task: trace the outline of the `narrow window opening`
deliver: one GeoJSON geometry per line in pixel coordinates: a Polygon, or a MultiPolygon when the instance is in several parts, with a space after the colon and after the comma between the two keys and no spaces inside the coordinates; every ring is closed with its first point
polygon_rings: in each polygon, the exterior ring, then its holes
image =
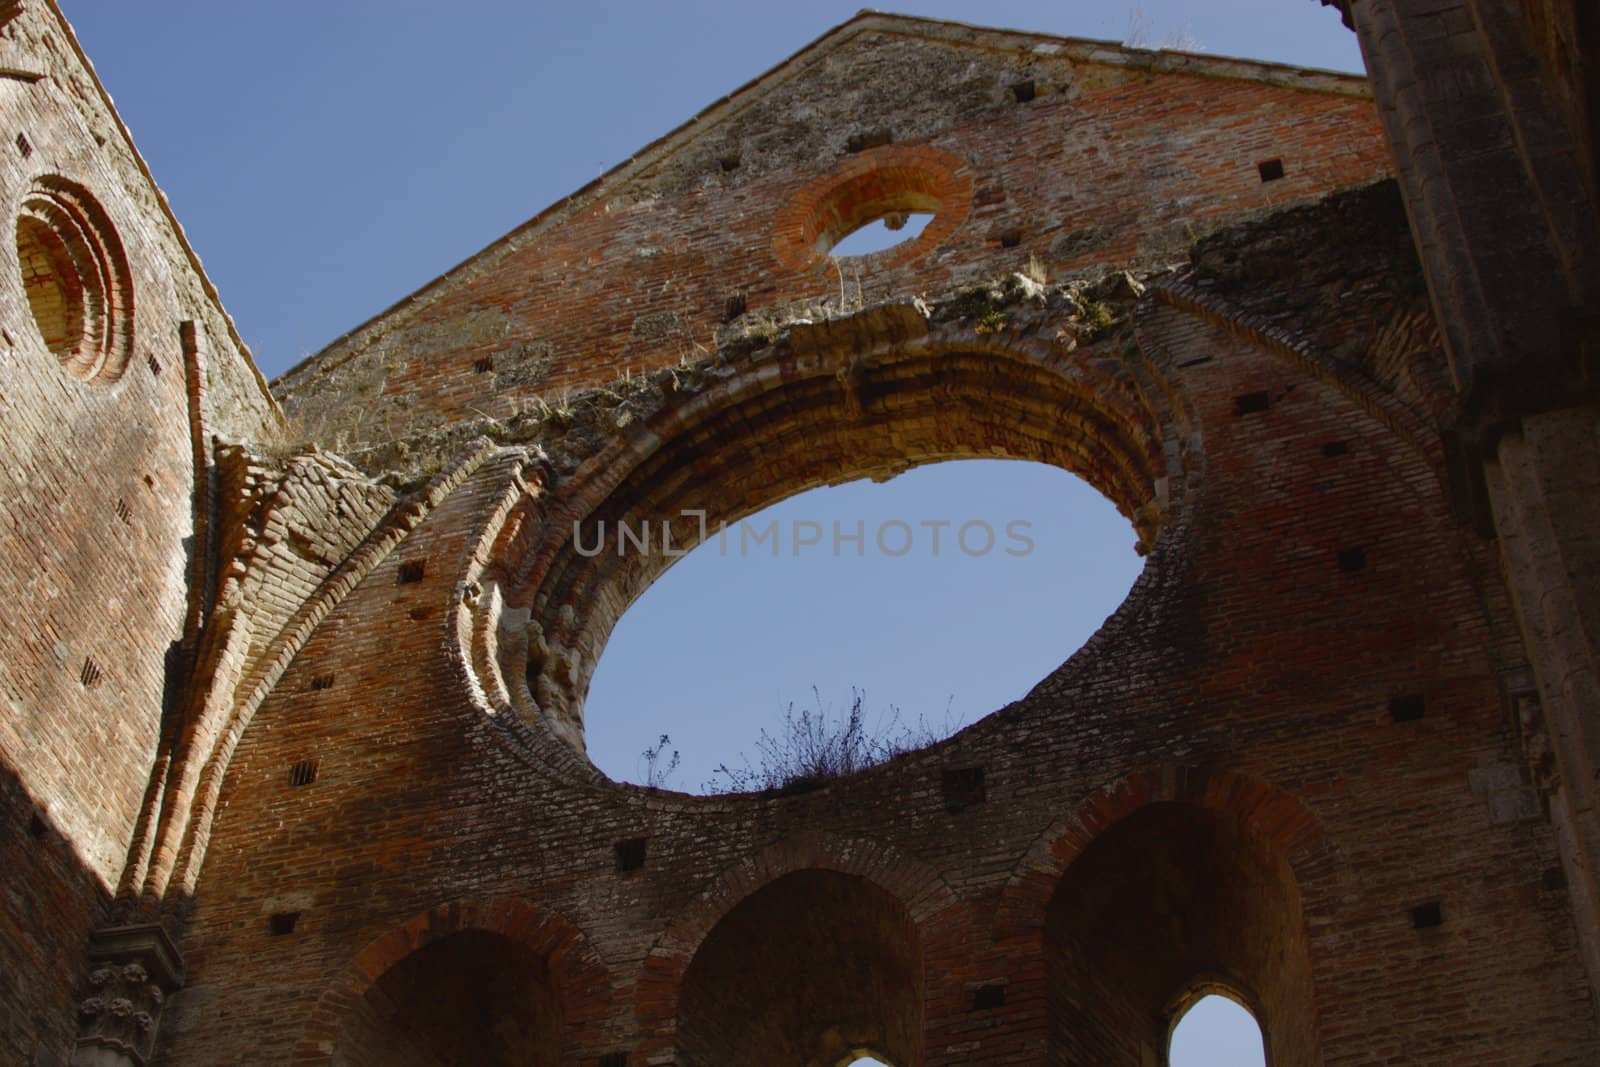
{"type": "Polygon", "coordinates": [[[917,239],[935,216],[930,212],[899,212],[884,215],[869,221],[848,234],[832,247],[830,254],[840,258],[866,255],[887,250],[917,239]]]}
{"type": "Polygon", "coordinates": [[[1260,178],[1263,183],[1282,179],[1285,174],[1283,163],[1281,159],[1272,159],[1257,163],[1260,178]]]}
{"type": "Polygon", "coordinates": [[[1208,1067],[1215,1064],[1227,1064],[1231,1067],[1265,1067],[1264,1041],[1258,1022],[1247,1008],[1228,996],[1210,994],[1199,999],[1179,1017],[1170,1039],[1168,1057],[1169,1067],[1208,1067]]]}

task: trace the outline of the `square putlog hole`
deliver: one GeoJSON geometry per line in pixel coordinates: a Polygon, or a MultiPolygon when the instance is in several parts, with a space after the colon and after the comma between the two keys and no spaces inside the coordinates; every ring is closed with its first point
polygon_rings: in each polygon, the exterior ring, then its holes
{"type": "Polygon", "coordinates": [[[984,803],[986,799],[985,771],[983,767],[946,768],[941,774],[941,794],[946,811],[955,814],[984,803]]]}
{"type": "Polygon", "coordinates": [[[1351,547],[1339,550],[1337,557],[1337,564],[1340,571],[1346,573],[1353,573],[1363,571],[1366,565],[1366,553],[1363,547],[1351,547]]]}
{"type": "Polygon", "coordinates": [[[1006,999],[1006,993],[1004,985],[993,984],[980,987],[974,992],[973,1001],[973,1011],[979,1011],[994,1010],[1004,1006],[1006,999]]]}
{"type": "Polygon", "coordinates": [[[620,874],[640,870],[646,863],[648,838],[634,838],[615,842],[614,849],[617,869],[620,874]]]}
{"type": "Polygon", "coordinates": [[[1419,930],[1441,927],[1444,922],[1441,902],[1435,901],[1418,905],[1410,909],[1410,913],[1414,928],[1419,930]]]}
{"type": "Polygon", "coordinates": [[[399,565],[397,576],[397,584],[407,584],[420,582],[425,574],[425,560],[411,560],[403,562],[399,565]]]}
{"type": "Polygon", "coordinates": [[[300,912],[282,912],[272,914],[269,918],[269,933],[273,936],[285,936],[293,932],[300,917],[300,912]]]}
{"type": "Polygon", "coordinates": [[[1282,179],[1285,175],[1284,165],[1281,159],[1277,158],[1259,162],[1257,165],[1260,178],[1263,183],[1282,179]]]}
{"type": "Polygon", "coordinates": [[[1270,405],[1270,398],[1268,393],[1264,391],[1259,391],[1234,397],[1234,416],[1241,416],[1267,411],[1270,405]]]}
{"type": "Polygon", "coordinates": [[[848,153],[858,153],[874,147],[879,147],[893,142],[892,132],[887,129],[878,129],[853,135],[847,140],[846,149],[848,153]]]}
{"type": "Polygon", "coordinates": [[[1396,723],[1407,723],[1423,720],[1425,710],[1425,698],[1420,694],[1407,694],[1391,698],[1388,703],[1388,709],[1392,721],[1396,723]]]}

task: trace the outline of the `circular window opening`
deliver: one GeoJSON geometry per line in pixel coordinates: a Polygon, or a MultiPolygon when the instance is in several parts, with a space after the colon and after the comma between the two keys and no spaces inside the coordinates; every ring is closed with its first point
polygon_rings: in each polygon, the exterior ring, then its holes
{"type": "Polygon", "coordinates": [[[881,217],[867,223],[849,234],[832,247],[831,254],[837,258],[856,257],[881,252],[918,238],[935,216],[930,212],[896,212],[881,217]]]}
{"type": "Polygon", "coordinates": [[[934,149],[890,144],[858,153],[796,192],[776,220],[773,250],[780,263],[791,269],[808,270],[827,265],[830,258],[887,252],[878,266],[891,267],[912,262],[919,255],[938,246],[959,230],[971,210],[973,178],[964,160],[934,149]],[[845,242],[864,229],[872,235],[845,242]],[[878,241],[863,248],[859,242],[878,241]]]}
{"type": "Polygon", "coordinates": [[[1259,1025],[1250,1011],[1237,1001],[1227,996],[1213,993],[1203,996],[1182,1014],[1172,1032],[1168,1060],[1171,1067],[1265,1067],[1264,1043],[1259,1025]]]}
{"type": "Polygon", "coordinates": [[[866,479],[805,491],[730,524],[673,564],[621,615],[597,663],[585,706],[587,751],[594,764],[615,780],[696,793],[803,791],[937,741],[1027,693],[1085,642],[1124,600],[1143,567],[1128,520],[1091,485],[1058,466],[1030,461],[982,459],[930,463],[880,483],[866,479]]]}
{"type": "Polygon", "coordinates": [[[64,182],[49,181],[39,184],[24,200],[16,222],[15,240],[22,285],[40,340],[70,374],[84,380],[110,381],[122,376],[132,343],[128,320],[132,305],[129,274],[120,245],[103,211],[84,190],[64,182]]]}

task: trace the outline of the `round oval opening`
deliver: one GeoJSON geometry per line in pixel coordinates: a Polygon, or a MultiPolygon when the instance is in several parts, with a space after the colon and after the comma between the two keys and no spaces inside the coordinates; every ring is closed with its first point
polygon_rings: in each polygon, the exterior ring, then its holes
{"type": "Polygon", "coordinates": [[[915,240],[920,237],[935,216],[931,211],[890,212],[865,223],[839,240],[828,252],[836,258],[859,257],[885,251],[915,240]]]}
{"type": "Polygon", "coordinates": [[[667,569],[621,614],[596,665],[584,707],[590,760],[614,780],[695,793],[796,792],[817,788],[938,741],[1022,696],[1070,657],[1124,600],[1143,567],[1128,520],[1092,486],[1059,466],[1029,461],[982,459],[930,463],[877,484],[867,478],[805,491],[718,529],[667,569]]]}

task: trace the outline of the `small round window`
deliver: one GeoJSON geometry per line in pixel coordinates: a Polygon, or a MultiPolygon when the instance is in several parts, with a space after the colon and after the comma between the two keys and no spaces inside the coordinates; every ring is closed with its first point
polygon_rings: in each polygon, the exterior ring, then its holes
{"type": "Polygon", "coordinates": [[[57,179],[38,182],[23,202],[16,221],[15,238],[21,284],[40,338],[68,372],[83,380],[112,381],[123,375],[131,348],[131,283],[120,243],[99,205],[81,188],[57,179]]]}

